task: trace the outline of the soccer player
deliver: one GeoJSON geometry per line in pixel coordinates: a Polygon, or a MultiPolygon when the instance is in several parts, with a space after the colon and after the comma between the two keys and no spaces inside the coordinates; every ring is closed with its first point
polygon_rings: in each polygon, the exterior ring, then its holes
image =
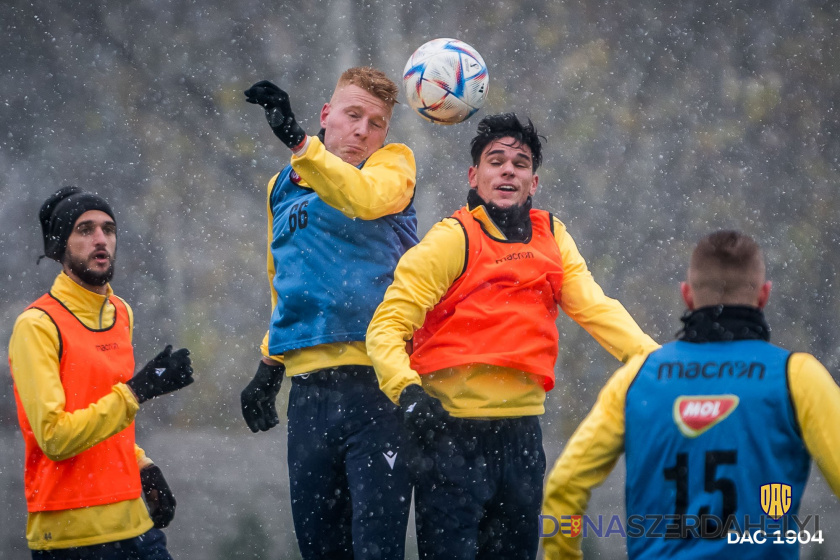
{"type": "Polygon", "coordinates": [[[555,385],[554,367],[558,353],[558,333],[555,322],[560,307],[620,360],[658,345],[641,330],[619,302],[606,296],[592,277],[565,226],[547,211],[532,209],[532,198],[538,187],[537,170],[542,160],[540,138],[531,122],[523,124],[514,114],[485,116],[472,143],[467,205],[434,226],[419,244],[404,255],[396,268],[394,280],[371,322],[367,336],[368,349],[384,393],[403,409],[404,419],[420,450],[414,465],[418,545],[421,559],[534,559],[538,546],[538,524],[545,467],[539,416],[544,413],[545,394],[555,385]]]}
{"type": "Polygon", "coordinates": [[[390,282],[399,256],[417,242],[415,210],[413,204],[416,168],[412,151],[403,144],[384,144],[399,89],[381,72],[367,66],[345,70],[320,114],[321,134],[309,137],[295,120],[287,93],[268,81],[259,82],[245,92],[247,101],[263,107],[272,130],[292,152],[291,163],[268,182],[268,276],[271,284],[272,314],[256,375],[241,395],[243,415],[252,432],[265,431],[280,423],[274,404],[284,375],[293,377],[288,410],[288,454],[293,520],[303,559],[403,559],[411,486],[402,445],[403,434],[396,408],[380,391],[364,342],[367,325],[390,282]]]}
{"type": "MultiPolygon", "coordinates": [[[[647,536],[627,538],[629,557],[633,560],[672,558],[688,559],[727,558],[752,559],[799,558],[798,543],[787,540],[786,530],[798,530],[789,516],[797,514],[813,457],[835,494],[840,495],[840,448],[837,444],[837,427],[840,423],[840,390],[824,367],[811,354],[790,352],[769,343],[770,330],[763,313],[771,291],[761,250],[753,239],[737,231],[718,231],[703,238],[695,247],[681,292],[688,309],[678,339],[647,355],[634,357],[610,378],[593,408],[568,443],[550,475],[546,489],[544,513],[559,521],[562,516],[582,515],[586,511],[591,489],[605,480],[622,452],[626,452],[626,511],[647,536]],[[765,544],[729,544],[729,532],[754,531],[757,523],[768,531],[765,544]],[[771,510],[769,499],[762,505],[762,491],[769,497],[772,485],[777,483],[780,496],[787,493],[789,509],[771,510]],[[662,515],[677,515],[664,523],[662,515]],[[665,525],[672,525],[666,538],[665,525]],[[781,539],[771,536],[780,530],[781,539]]],[[[561,532],[544,542],[547,559],[581,559],[580,538],[561,532]]]]}
{"type": "Polygon", "coordinates": [[[34,559],[70,560],[83,558],[153,560],[169,560],[163,528],[173,520],[176,502],[162,472],[135,443],[134,418],[141,403],[193,383],[190,353],[184,348],[173,353],[170,345],[132,377],[135,365],[132,345],[133,315],[127,303],[113,293],[109,283],[114,273],[117,227],[113,212],[104,198],[66,186],[47,199],[39,211],[46,257],[60,262],[63,268],[48,292],[35,301],[16,319],[10,343],[9,358],[19,421],[25,444],[24,484],[28,510],[26,537],[34,559]],[[144,505],[141,492],[145,495],[150,510],[144,505]]]}

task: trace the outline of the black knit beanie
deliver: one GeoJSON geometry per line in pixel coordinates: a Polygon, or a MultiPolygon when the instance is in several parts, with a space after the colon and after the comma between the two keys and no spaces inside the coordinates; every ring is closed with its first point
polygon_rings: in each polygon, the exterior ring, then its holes
{"type": "Polygon", "coordinates": [[[74,186],[67,186],[60,189],[46,200],[41,207],[39,214],[44,243],[44,256],[51,259],[61,262],[65,252],[68,239],[78,218],[88,210],[99,210],[106,213],[115,221],[115,217],[111,208],[105,200],[97,195],[85,192],[74,186]]]}

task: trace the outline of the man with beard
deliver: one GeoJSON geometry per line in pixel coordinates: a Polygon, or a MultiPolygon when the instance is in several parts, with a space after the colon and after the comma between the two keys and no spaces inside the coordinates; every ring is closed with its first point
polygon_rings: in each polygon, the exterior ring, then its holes
{"type": "Polygon", "coordinates": [[[564,225],[547,211],[532,209],[531,198],[537,190],[542,143],[532,123],[522,124],[513,113],[484,117],[472,142],[467,205],[433,227],[421,242],[401,258],[393,280],[368,327],[367,346],[383,391],[402,408],[406,425],[414,436],[419,452],[414,471],[418,545],[421,559],[535,558],[538,546],[538,526],[545,464],[539,417],[543,413],[546,394],[555,384],[554,366],[558,355],[558,333],[555,322],[559,307],[586,330],[609,352],[624,362],[633,354],[657,347],[616,300],[608,298],[594,280],[564,225]]]}
{"type": "MultiPolygon", "coordinates": [[[[649,354],[636,356],[615,372],[600,393],[597,402],[571,438],[548,478],[543,512],[556,522],[585,514],[591,491],[608,477],[623,452],[626,460],[627,549],[630,560],[673,558],[686,559],[734,558],[751,560],[798,559],[803,530],[821,542],[822,531],[797,518],[813,457],[831,490],[840,497],[840,448],[836,431],[840,422],[840,389],[822,364],[810,353],[792,352],[769,343],[770,329],[763,312],[771,292],[761,248],[750,236],[734,230],[720,230],[701,238],[691,254],[686,281],[679,286],[687,308],[676,340],[649,354]]],[[[558,531],[544,542],[547,560],[582,559],[580,531],[558,531]]]]}
{"type": "Polygon", "coordinates": [[[415,163],[412,151],[401,143],[384,144],[399,89],[384,73],[368,66],[348,69],[339,77],[331,98],[320,111],[321,134],[309,137],[295,119],[287,93],[268,81],[258,82],[245,92],[246,101],[262,106],[273,132],[291,152],[291,162],[268,182],[268,276],[271,286],[272,313],[256,374],[241,394],[242,414],[252,432],[266,431],[280,423],[274,404],[284,376],[292,377],[288,411],[288,456],[291,504],[296,535],[303,559],[403,560],[405,532],[410,505],[411,486],[402,445],[403,435],[397,408],[380,391],[364,342],[368,323],[391,280],[398,258],[417,241],[414,205],[415,163]]]}
{"type": "Polygon", "coordinates": [[[188,349],[175,351],[169,346],[132,377],[135,365],[132,345],[133,315],[126,302],[114,295],[109,283],[114,273],[117,228],[113,212],[105,199],[74,187],[63,187],[44,202],[39,213],[46,257],[57,261],[63,266],[50,291],[31,304],[16,320],[10,343],[9,358],[20,425],[26,452],[24,480],[28,511],[27,538],[34,559],[100,559],[165,560],[170,558],[162,530],[174,518],[175,500],[161,471],[134,442],[134,418],[142,402],[189,385],[194,380],[188,349]]]}

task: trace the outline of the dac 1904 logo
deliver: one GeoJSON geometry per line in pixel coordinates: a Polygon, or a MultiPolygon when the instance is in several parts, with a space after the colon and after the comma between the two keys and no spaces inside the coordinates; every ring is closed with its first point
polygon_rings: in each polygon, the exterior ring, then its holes
{"type": "MultiPolygon", "coordinates": [[[[750,531],[749,521],[744,532],[732,531],[727,534],[727,544],[794,544],[823,543],[822,532],[819,527],[819,518],[815,516],[815,525],[813,534],[804,528],[812,516],[807,517],[804,522],[800,522],[797,516],[793,514],[792,518],[797,530],[789,529],[785,519],[785,523],[764,527],[754,531],[750,531]]],[[[792,486],[782,483],[771,483],[760,486],[760,494],[761,506],[764,513],[774,521],[783,518],[788,512],[792,503],[792,486]]]]}
{"type": "Polygon", "coordinates": [[[824,541],[821,530],[818,529],[812,534],[807,530],[786,530],[783,535],[781,531],[775,531],[770,533],[760,530],[752,532],[737,533],[733,532],[727,534],[727,544],[763,544],[767,543],[776,544],[792,544],[797,543],[804,544],[813,543],[822,544],[824,541]]]}
{"type": "Polygon", "coordinates": [[[764,512],[773,519],[778,519],[788,512],[791,505],[791,501],[792,489],[790,485],[781,483],[771,483],[760,486],[761,505],[764,512]]]}

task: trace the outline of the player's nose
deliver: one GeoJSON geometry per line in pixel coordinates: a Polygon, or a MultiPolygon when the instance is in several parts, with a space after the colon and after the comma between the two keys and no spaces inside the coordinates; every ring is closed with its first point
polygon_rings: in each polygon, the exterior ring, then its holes
{"type": "Polygon", "coordinates": [[[360,119],[357,124],[354,131],[355,134],[360,137],[367,137],[370,131],[370,122],[366,119],[360,119]]]}
{"type": "Polygon", "coordinates": [[[508,160],[503,163],[501,167],[502,173],[506,175],[515,175],[515,167],[512,161],[508,160]]]}
{"type": "Polygon", "coordinates": [[[92,240],[94,244],[98,246],[101,245],[105,245],[107,237],[102,227],[96,227],[92,235],[92,240]]]}

